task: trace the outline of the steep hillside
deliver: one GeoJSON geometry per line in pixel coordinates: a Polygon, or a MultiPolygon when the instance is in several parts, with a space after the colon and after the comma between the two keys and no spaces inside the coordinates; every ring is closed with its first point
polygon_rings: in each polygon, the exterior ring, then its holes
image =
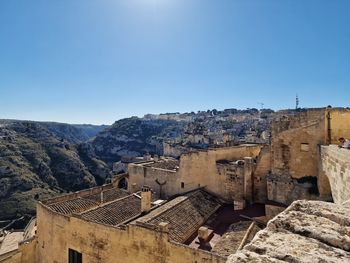
{"type": "Polygon", "coordinates": [[[70,143],[75,144],[81,143],[89,140],[93,138],[100,132],[109,127],[108,125],[102,125],[80,124],[72,124],[53,122],[40,122],[32,121],[12,120],[8,120],[4,119],[0,121],[0,125],[14,125],[17,123],[34,123],[46,129],[59,138],[65,140],[70,143]]]}
{"type": "Polygon", "coordinates": [[[162,154],[162,143],[165,138],[171,138],[181,136],[184,127],[184,123],[180,122],[165,120],[146,120],[141,118],[134,117],[128,118],[117,121],[110,127],[99,133],[92,141],[88,143],[98,158],[110,164],[113,162],[120,160],[121,156],[127,155],[130,156],[139,156],[147,153],[154,154],[162,154]]]}
{"type": "Polygon", "coordinates": [[[67,191],[72,191],[90,187],[103,182],[105,178],[109,176],[109,170],[106,164],[99,160],[82,155],[81,157],[76,145],[71,144],[64,138],[59,137],[41,123],[19,121],[0,122],[0,219],[13,218],[22,215],[35,213],[35,200],[41,199],[67,191]]]}

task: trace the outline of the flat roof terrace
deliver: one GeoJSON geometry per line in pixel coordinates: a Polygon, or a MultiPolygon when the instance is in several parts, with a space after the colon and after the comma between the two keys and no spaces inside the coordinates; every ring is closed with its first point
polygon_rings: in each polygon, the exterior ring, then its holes
{"type": "Polygon", "coordinates": [[[234,210],[232,205],[225,204],[218,209],[203,225],[208,228],[209,238],[206,244],[200,241],[197,231],[189,238],[185,244],[189,245],[190,247],[203,249],[209,251],[211,251],[226,257],[236,252],[252,222],[246,218],[259,219],[265,217],[265,209],[263,204],[254,204],[242,210],[234,210]]]}

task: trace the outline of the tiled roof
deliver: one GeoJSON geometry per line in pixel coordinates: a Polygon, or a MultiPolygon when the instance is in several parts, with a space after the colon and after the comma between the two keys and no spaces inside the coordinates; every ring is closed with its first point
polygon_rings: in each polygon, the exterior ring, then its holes
{"type": "Polygon", "coordinates": [[[171,240],[183,243],[195,233],[205,222],[222,204],[217,198],[202,190],[197,190],[185,196],[181,196],[169,202],[163,207],[156,209],[149,214],[139,220],[147,223],[157,225],[162,222],[166,222],[169,223],[169,235],[171,240]],[[156,211],[160,208],[160,212],[156,211]],[[168,209],[164,209],[166,206],[168,209]]]}
{"type": "MultiPolygon", "coordinates": [[[[128,192],[122,189],[116,188],[112,188],[103,191],[103,203],[109,202],[120,198],[125,197],[130,194],[128,192]]],[[[97,194],[90,195],[84,198],[97,202],[101,202],[101,193],[97,193],[97,194]]]]}
{"type": "Polygon", "coordinates": [[[56,212],[67,215],[70,215],[74,213],[78,213],[89,209],[93,207],[98,205],[99,204],[95,202],[88,199],[78,198],[76,199],[68,200],[51,204],[47,206],[56,212]]]}
{"type": "MultiPolygon", "coordinates": [[[[101,202],[101,192],[95,194],[84,196],[57,202],[48,205],[49,208],[59,213],[66,215],[71,215],[74,213],[81,213],[99,205],[101,202]]],[[[105,203],[122,198],[129,195],[127,191],[115,187],[110,189],[104,190],[102,191],[103,195],[103,203],[105,203]]]]}
{"type": "Polygon", "coordinates": [[[96,208],[88,211],[81,214],[81,217],[86,220],[104,224],[112,225],[114,226],[134,217],[141,213],[141,199],[134,195],[130,195],[126,197],[119,199],[115,201],[96,208]]]}

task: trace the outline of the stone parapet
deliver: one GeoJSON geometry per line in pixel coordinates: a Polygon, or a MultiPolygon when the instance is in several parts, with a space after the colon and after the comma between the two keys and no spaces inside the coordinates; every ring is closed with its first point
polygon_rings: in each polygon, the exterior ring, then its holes
{"type": "Polygon", "coordinates": [[[332,195],[334,202],[340,204],[350,199],[350,150],[341,148],[335,145],[330,145],[328,146],[321,146],[320,155],[320,163],[322,171],[326,176],[328,178],[331,189],[332,195]]]}

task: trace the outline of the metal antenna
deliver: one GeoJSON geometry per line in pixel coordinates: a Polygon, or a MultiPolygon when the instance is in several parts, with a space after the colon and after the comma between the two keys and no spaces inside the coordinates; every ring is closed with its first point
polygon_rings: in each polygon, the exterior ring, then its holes
{"type": "Polygon", "coordinates": [[[299,98],[297,93],[296,95],[296,109],[300,108],[299,107],[299,98]]]}

